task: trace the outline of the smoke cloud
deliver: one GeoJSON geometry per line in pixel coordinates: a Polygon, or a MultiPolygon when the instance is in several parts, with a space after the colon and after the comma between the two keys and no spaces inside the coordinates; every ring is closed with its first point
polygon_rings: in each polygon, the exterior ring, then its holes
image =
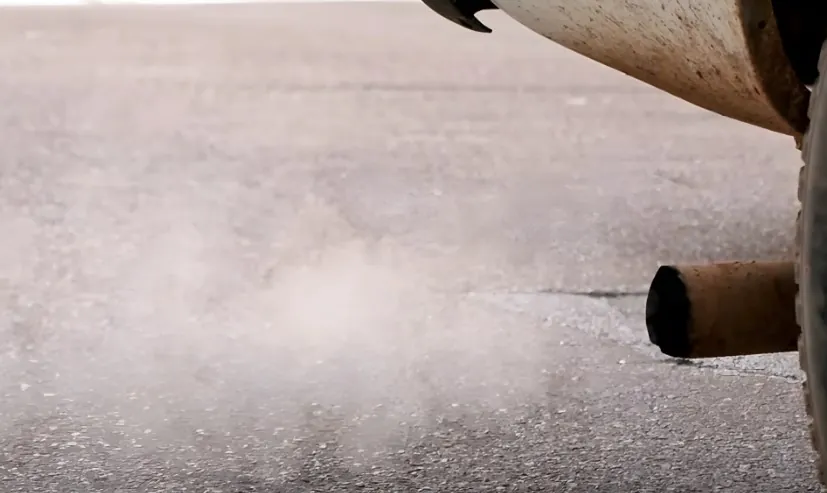
{"type": "Polygon", "coordinates": [[[273,212],[254,202],[239,205],[243,190],[169,181],[138,187],[134,177],[119,171],[74,170],[59,178],[64,185],[53,201],[25,211],[14,204],[4,203],[7,241],[2,242],[0,256],[3,303],[0,413],[7,431],[31,425],[32,408],[51,409],[55,416],[79,416],[109,448],[153,447],[202,442],[211,436],[255,434],[293,445],[308,429],[329,431],[344,448],[363,451],[393,444],[426,423],[464,413],[491,414],[541,397],[542,349],[477,300],[447,284],[454,257],[427,256],[390,238],[362,235],[335,206],[310,193],[294,197],[285,211],[273,212]],[[253,213],[267,219],[253,228],[238,221],[253,213]]]}

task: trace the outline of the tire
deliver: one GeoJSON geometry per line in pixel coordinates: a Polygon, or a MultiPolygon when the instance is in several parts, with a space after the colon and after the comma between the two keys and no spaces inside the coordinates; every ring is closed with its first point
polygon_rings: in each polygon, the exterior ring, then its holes
{"type": "Polygon", "coordinates": [[[827,468],[827,376],[827,43],[822,47],[819,63],[819,77],[812,89],[809,106],[810,125],[802,140],[802,156],[804,165],[800,173],[798,194],[801,205],[796,227],[797,279],[799,286],[797,301],[797,314],[801,332],[799,351],[801,366],[805,374],[804,391],[805,406],[810,419],[810,432],[813,445],[818,457],[818,477],[824,485],[827,468]]]}

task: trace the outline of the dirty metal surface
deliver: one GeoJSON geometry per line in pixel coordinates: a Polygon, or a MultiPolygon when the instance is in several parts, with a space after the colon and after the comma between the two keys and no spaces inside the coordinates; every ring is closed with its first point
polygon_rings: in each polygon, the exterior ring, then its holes
{"type": "Polygon", "coordinates": [[[797,290],[791,261],[757,262],[753,261],[680,266],[662,266],[654,278],[647,302],[647,324],[651,341],[659,346],[664,353],[675,357],[688,358],[726,357],[796,351],[800,330],[795,318],[795,295],[797,290]]]}
{"type": "Polygon", "coordinates": [[[657,2],[649,0],[630,0],[607,2],[599,0],[494,0],[499,8],[528,28],[568,48],[706,109],[755,125],[790,135],[797,135],[806,125],[806,90],[798,82],[785,56],[769,0],[747,2],[740,0],[684,0],[657,2]]]}

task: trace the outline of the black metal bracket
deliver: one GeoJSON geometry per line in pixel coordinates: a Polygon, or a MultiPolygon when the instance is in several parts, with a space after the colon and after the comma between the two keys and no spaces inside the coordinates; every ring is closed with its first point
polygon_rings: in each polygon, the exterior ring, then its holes
{"type": "Polygon", "coordinates": [[[489,0],[423,0],[424,4],[443,17],[457,24],[466,28],[477,32],[488,33],[492,32],[492,30],[479,21],[475,16],[479,11],[486,10],[494,10],[499,8],[489,0]]]}

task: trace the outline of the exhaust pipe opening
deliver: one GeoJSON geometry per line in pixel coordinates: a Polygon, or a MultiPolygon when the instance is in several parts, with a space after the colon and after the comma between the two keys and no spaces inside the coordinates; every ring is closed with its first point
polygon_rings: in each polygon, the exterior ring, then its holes
{"type": "Polygon", "coordinates": [[[647,330],[650,342],[659,347],[664,354],[679,358],[686,358],[690,353],[690,339],[689,335],[691,311],[691,306],[686,287],[681,279],[679,270],[671,266],[663,266],[658,269],[653,280],[647,297],[645,310],[647,330]]]}

